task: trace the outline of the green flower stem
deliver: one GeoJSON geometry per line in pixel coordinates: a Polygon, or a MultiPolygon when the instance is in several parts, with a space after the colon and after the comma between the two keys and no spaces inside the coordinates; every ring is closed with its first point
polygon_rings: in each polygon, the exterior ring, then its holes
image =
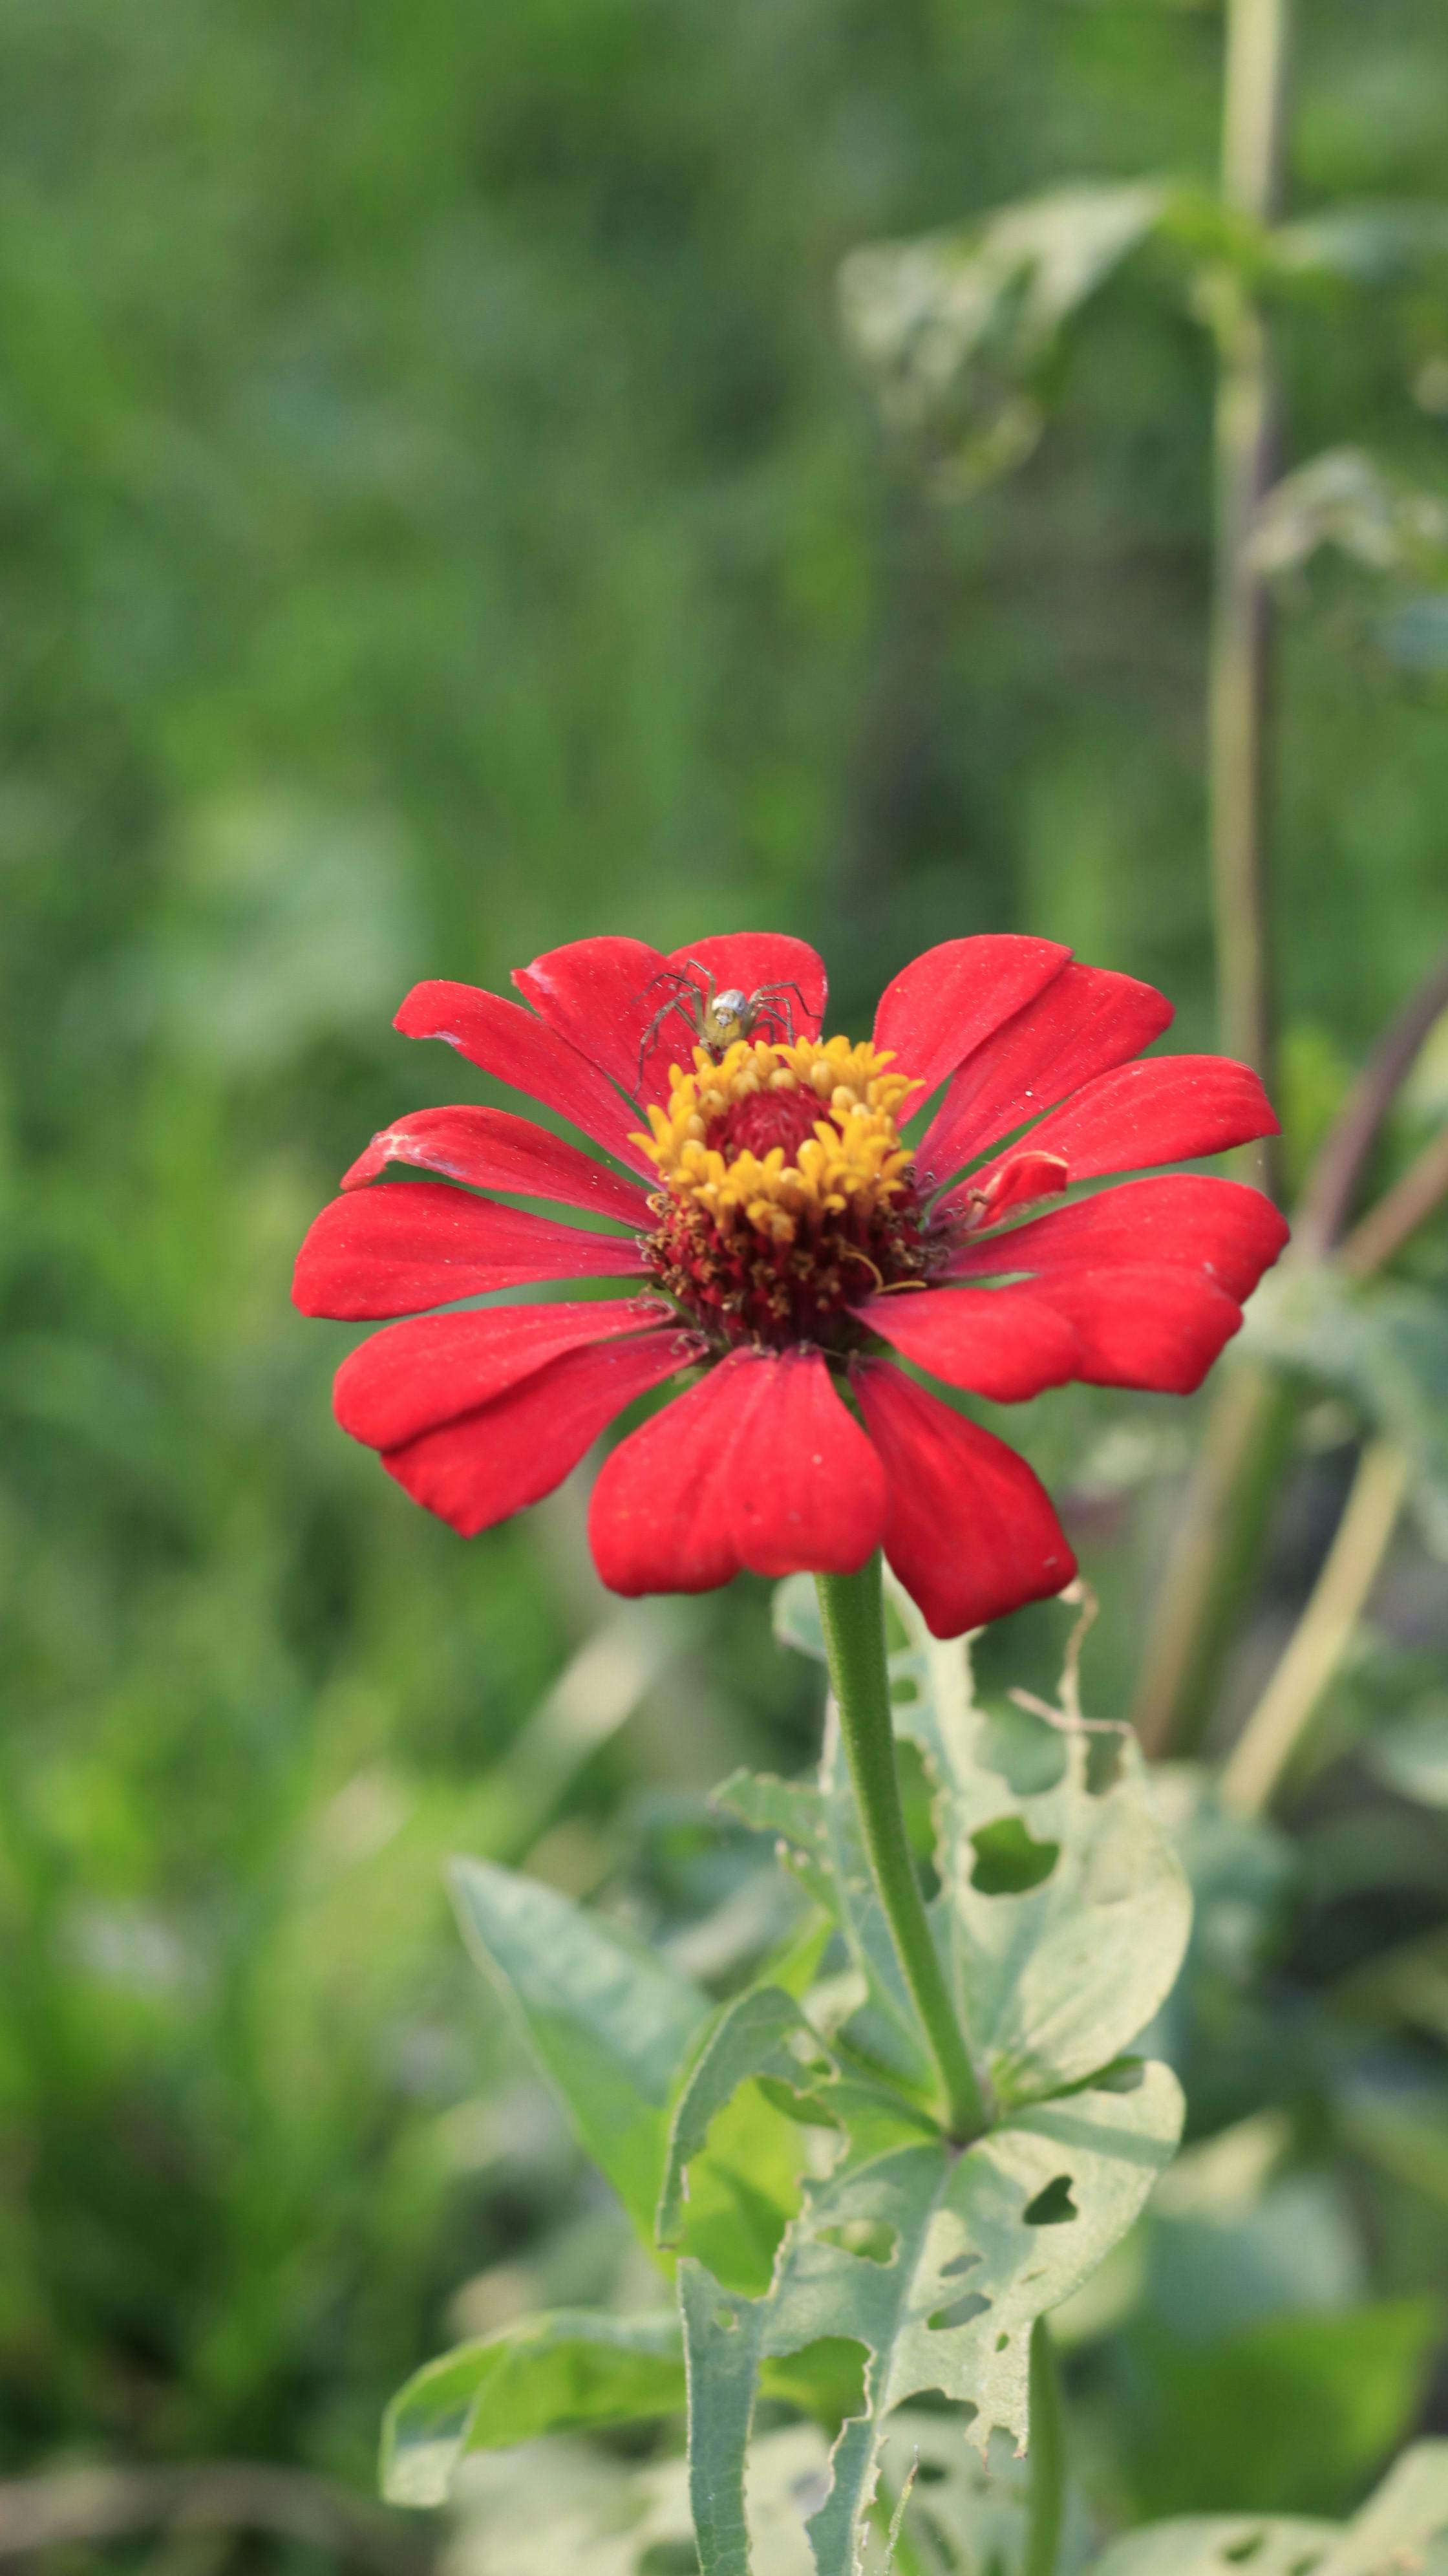
{"type": "Polygon", "coordinates": [[[896,1763],[894,1728],[888,1683],[880,1555],[876,1554],[858,1574],[816,1576],[831,1681],[873,1878],[902,1969],[940,2072],[951,2134],[963,2144],[982,2134],[987,2124],[981,2092],[955,2012],[922,1899],[906,1831],[896,1763]]]}
{"type": "Polygon", "coordinates": [[[1065,2442],[1059,2378],[1047,2320],[1041,2316],[1033,2326],[1030,2354],[1030,2489],[1022,2576],[1055,2576],[1060,2547],[1064,2510],[1065,2480],[1065,2442]]]}

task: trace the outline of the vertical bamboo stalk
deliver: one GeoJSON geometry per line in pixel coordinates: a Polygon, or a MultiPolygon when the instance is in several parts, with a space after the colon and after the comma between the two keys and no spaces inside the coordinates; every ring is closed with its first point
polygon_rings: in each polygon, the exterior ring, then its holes
{"type": "MultiPolygon", "coordinates": [[[[1276,377],[1269,322],[1240,277],[1223,273],[1210,297],[1220,353],[1215,429],[1216,551],[1209,673],[1209,810],[1221,1041],[1226,1052],[1252,1064],[1271,1088],[1275,1068],[1269,846],[1269,739],[1273,616],[1270,590],[1251,559],[1251,541],[1262,502],[1276,477],[1280,444],[1276,377]]],[[[1222,192],[1227,206],[1261,225],[1276,220],[1282,202],[1290,0],[1228,0],[1223,127],[1222,192]]],[[[1275,1158],[1267,1144],[1251,1149],[1255,1177],[1269,1187],[1276,1181],[1275,1158]]]]}

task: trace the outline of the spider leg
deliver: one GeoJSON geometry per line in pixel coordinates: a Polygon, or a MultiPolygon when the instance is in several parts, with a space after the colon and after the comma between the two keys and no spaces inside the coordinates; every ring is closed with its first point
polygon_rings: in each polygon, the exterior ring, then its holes
{"type": "Polygon", "coordinates": [[[664,965],[649,979],[636,998],[641,1000],[662,982],[668,981],[694,993],[701,1002],[704,998],[695,979],[670,966],[664,965]]]}
{"type": "Polygon", "coordinates": [[[808,1016],[808,1007],[798,983],[774,983],[758,988],[753,998],[755,1003],[764,1002],[774,1005],[779,996],[777,1007],[772,1007],[769,1016],[781,1019],[787,1032],[788,1042],[794,1044],[796,1037],[794,1016],[787,997],[791,995],[799,1002],[801,1014],[808,1016]]]}
{"type": "Polygon", "coordinates": [[[698,1032],[697,1025],[681,993],[675,993],[661,1005],[642,1036],[639,1049],[637,1083],[642,1086],[646,1058],[661,1027],[672,1013],[679,1012],[697,1041],[698,1032]]]}

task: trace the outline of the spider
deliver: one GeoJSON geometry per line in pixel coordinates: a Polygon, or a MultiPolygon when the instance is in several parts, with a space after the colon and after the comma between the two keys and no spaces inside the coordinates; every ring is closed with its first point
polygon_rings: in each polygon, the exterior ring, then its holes
{"type": "Polygon", "coordinates": [[[795,1040],[795,1017],[790,997],[797,1001],[802,1015],[808,1010],[798,984],[769,983],[748,994],[735,987],[719,992],[711,972],[690,958],[691,974],[669,967],[662,968],[642,990],[641,1001],[662,982],[674,987],[647,1025],[640,1042],[638,1078],[642,1085],[645,1061],[662,1026],[675,1011],[682,1016],[694,1040],[717,1063],[734,1041],[750,1037],[765,1022],[789,1044],[795,1040]]]}

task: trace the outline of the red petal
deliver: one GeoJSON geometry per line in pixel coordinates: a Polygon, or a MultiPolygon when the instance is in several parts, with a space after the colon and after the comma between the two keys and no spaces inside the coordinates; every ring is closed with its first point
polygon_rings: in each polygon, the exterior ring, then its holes
{"type": "Polygon", "coordinates": [[[921,1609],[933,1634],[950,1638],[1066,1586],[1076,1571],[1075,1559],[1044,1489],[1026,1462],[1005,1444],[957,1414],[890,1364],[856,1360],[850,1370],[871,1439],[882,1456],[889,1484],[884,1547],[891,1566],[921,1609]]]}
{"type": "Polygon", "coordinates": [[[511,1306],[423,1317],[396,1324],[366,1340],[341,1366],[334,1385],[334,1408],[341,1427],[365,1445],[392,1450],[488,1402],[572,1349],[645,1330],[658,1331],[661,1311],[655,1303],[633,1301],[511,1306]]]}
{"type": "Polygon", "coordinates": [[[673,1329],[568,1352],[484,1406],[383,1455],[383,1465],[411,1495],[466,1536],[475,1535],[551,1492],[579,1461],[595,1439],[627,1404],[689,1363],[691,1354],[673,1329]]]}
{"type": "Polygon", "coordinates": [[[443,1039],[480,1068],[559,1113],[595,1141],[652,1179],[655,1167],[628,1138],[640,1125],[634,1105],[623,1099],[598,1066],[522,1006],[476,987],[435,979],[412,988],[393,1024],[408,1037],[443,1039]]]}
{"type": "Polygon", "coordinates": [[[645,1194],[635,1183],[535,1123],[497,1108],[454,1106],[413,1112],[379,1133],[342,1179],[344,1191],[374,1179],[389,1163],[408,1163],[474,1187],[545,1197],[607,1215],[644,1229],[651,1224],[645,1194]]]}
{"type": "Polygon", "coordinates": [[[611,935],[576,941],[546,953],[513,974],[513,981],[543,1020],[603,1070],[633,1100],[640,1096],[641,1048],[651,1020],[666,1001],[672,986],[659,980],[667,962],[659,951],[634,938],[611,935]]]}
{"type": "MultiPolygon", "coordinates": [[[[1258,1076],[1244,1064],[1213,1056],[1189,1056],[1130,1062],[1093,1080],[1033,1129],[1026,1140],[1033,1151],[1057,1153],[1066,1159],[1072,1182],[1217,1153],[1279,1129],[1258,1076]]],[[[985,1187],[998,1167],[998,1160],[971,1174],[971,1187],[985,1187]]]]}
{"type": "Polygon", "coordinates": [[[632,1276],[644,1266],[636,1238],[588,1231],[472,1196],[444,1184],[396,1182],[342,1197],[325,1208],[311,1226],[298,1256],[292,1298],[303,1313],[352,1320],[413,1313],[492,1291],[554,1278],[632,1276]]]}
{"type": "Polygon", "coordinates": [[[611,1589],[631,1596],[658,1591],[697,1592],[723,1585],[742,1569],[776,1577],[797,1571],[851,1572],[863,1565],[879,1542],[884,1514],[884,1479],[870,1443],[832,1387],[825,1361],[814,1351],[734,1352],[685,1396],[630,1436],[608,1460],[594,1488],[589,1534],[598,1571],[611,1589]]]}
{"type": "Polygon", "coordinates": [[[947,941],[924,953],[894,977],[881,998],[873,1031],[875,1045],[894,1051],[897,1068],[923,1084],[917,1106],[971,1053],[1042,991],[1064,968],[1071,951],[1058,943],[1017,935],[984,935],[947,941]]]}
{"type": "Polygon", "coordinates": [[[573,943],[543,956],[515,975],[515,982],[542,1017],[603,1068],[632,1096],[642,1101],[668,1099],[670,1065],[691,1066],[697,1010],[714,992],[737,988],[749,996],[772,983],[799,988],[777,997],[781,1011],[764,1033],[784,1037],[792,1021],[795,1036],[818,1034],[827,990],[823,963],[805,943],[776,933],[721,934],[695,942],[666,959],[640,941],[622,937],[602,937],[573,943]]]}
{"type": "Polygon", "coordinates": [[[971,1222],[977,1226],[993,1225],[1030,1202],[1063,1193],[1068,1185],[1068,1167],[1062,1157],[1027,1150],[1012,1151],[995,1166],[994,1176],[985,1187],[970,1185],[953,1194],[947,1205],[968,1210],[971,1222]]]}
{"type": "Polygon", "coordinates": [[[1242,1322],[1241,1306],[1226,1291],[1187,1266],[1141,1263],[1099,1272],[1074,1272],[1042,1281],[1038,1292],[1073,1327],[1079,1355],[1075,1373],[1083,1382],[1184,1394],[1193,1392],[1242,1322]]]}
{"type": "Polygon", "coordinates": [[[1240,1303],[1286,1246],[1289,1227],[1266,1196],[1243,1184],[1205,1176],[1176,1175],[1122,1184],[959,1251],[951,1262],[952,1276],[1023,1274],[1049,1279],[1087,1269],[1104,1270],[1118,1263],[1168,1263],[1194,1270],[1240,1303]]]}
{"type": "Polygon", "coordinates": [[[1072,962],[1039,995],[963,1062],[920,1148],[921,1170],[945,1179],[992,1144],[1074,1093],[1081,1085],[1135,1056],[1170,1024],[1174,1007],[1154,988],[1121,974],[1072,962]]]}
{"type": "Polygon", "coordinates": [[[1010,1287],[980,1292],[950,1288],[881,1295],[855,1311],[860,1320],[910,1360],[949,1383],[1002,1403],[1024,1400],[1080,1374],[1076,1335],[1053,1296],[1048,1303],[1027,1289],[1010,1287]]]}

